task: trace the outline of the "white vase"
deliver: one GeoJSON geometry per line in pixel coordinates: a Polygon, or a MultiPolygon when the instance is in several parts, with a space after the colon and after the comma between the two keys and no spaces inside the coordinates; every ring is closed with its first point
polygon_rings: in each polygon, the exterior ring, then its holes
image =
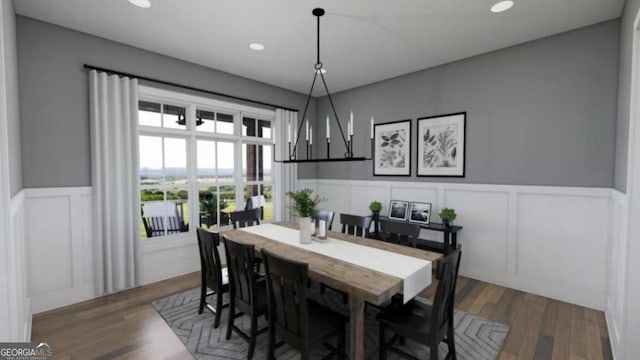
{"type": "Polygon", "coordinates": [[[311,218],[309,217],[302,217],[298,219],[299,223],[300,233],[300,243],[303,244],[308,244],[312,243],[312,231],[313,223],[311,218]]]}

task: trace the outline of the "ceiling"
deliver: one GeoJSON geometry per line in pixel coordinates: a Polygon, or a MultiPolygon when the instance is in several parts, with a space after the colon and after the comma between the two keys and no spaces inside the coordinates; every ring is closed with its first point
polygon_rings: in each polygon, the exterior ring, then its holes
{"type": "MultiPolygon", "coordinates": [[[[137,8],[125,0],[15,0],[16,10],[19,14],[220,70],[303,93],[307,92],[312,78],[315,59],[315,20],[310,11],[317,6],[325,7],[327,13],[322,19],[322,60],[327,70],[326,78],[332,93],[442,64],[615,18],[620,16],[625,0],[515,0],[515,6],[507,12],[495,14],[488,11],[496,0],[320,0],[314,2],[297,0],[154,0],[150,9],[137,8]],[[260,52],[251,51],[248,46],[252,42],[262,43],[267,48],[260,52]]],[[[314,95],[322,95],[319,86],[314,95]]]]}

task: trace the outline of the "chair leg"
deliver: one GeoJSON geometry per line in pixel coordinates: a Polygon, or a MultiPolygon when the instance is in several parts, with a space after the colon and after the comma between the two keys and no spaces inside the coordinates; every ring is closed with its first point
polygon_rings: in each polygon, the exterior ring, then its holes
{"type": "Polygon", "coordinates": [[[252,359],[254,353],[257,337],[257,316],[252,314],[251,319],[251,325],[249,337],[250,337],[249,347],[248,352],[247,359],[252,359]]]}
{"type": "Polygon", "coordinates": [[[269,324],[268,337],[268,347],[267,360],[275,360],[275,330],[274,325],[270,320],[269,324]]]}
{"type": "Polygon", "coordinates": [[[235,305],[233,301],[232,300],[229,307],[228,322],[226,334],[226,340],[228,340],[231,338],[232,328],[234,323],[235,313],[235,305]]]}
{"type": "Polygon", "coordinates": [[[439,344],[437,343],[430,347],[430,360],[439,360],[439,344]]]}
{"type": "Polygon", "coordinates": [[[379,353],[379,360],[386,360],[387,358],[386,354],[387,352],[386,346],[385,331],[385,327],[383,323],[380,323],[379,328],[379,347],[378,351],[379,353]]]}
{"type": "Polygon", "coordinates": [[[201,292],[199,308],[198,314],[202,314],[204,310],[206,299],[207,286],[206,285],[203,280],[203,282],[201,286],[201,292]]]}
{"type": "Polygon", "coordinates": [[[218,328],[220,323],[221,315],[223,308],[223,295],[221,291],[216,292],[216,302],[215,311],[216,309],[214,324],[214,329],[218,328]]]}
{"type": "Polygon", "coordinates": [[[458,359],[457,358],[455,343],[455,336],[454,331],[453,324],[450,324],[449,327],[447,336],[448,354],[448,358],[454,360],[458,359]]]}

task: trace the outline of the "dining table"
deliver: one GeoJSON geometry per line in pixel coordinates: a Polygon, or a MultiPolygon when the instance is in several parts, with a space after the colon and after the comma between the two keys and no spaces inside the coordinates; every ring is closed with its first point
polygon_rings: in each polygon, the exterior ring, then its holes
{"type": "Polygon", "coordinates": [[[256,256],[260,256],[260,250],[265,249],[277,255],[308,264],[309,278],[343,292],[349,295],[350,327],[350,359],[364,359],[365,323],[365,302],[380,306],[390,301],[394,295],[401,294],[405,302],[411,299],[431,284],[432,272],[432,263],[441,258],[443,254],[337,232],[327,231],[327,240],[315,241],[306,245],[299,242],[299,225],[294,222],[275,222],[249,227],[226,231],[222,234],[235,241],[255,245],[256,256]]]}

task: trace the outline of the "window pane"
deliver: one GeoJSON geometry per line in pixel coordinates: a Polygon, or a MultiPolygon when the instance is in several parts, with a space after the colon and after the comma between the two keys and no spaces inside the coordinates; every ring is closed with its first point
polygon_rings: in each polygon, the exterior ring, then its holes
{"type": "Polygon", "coordinates": [[[269,121],[262,120],[258,120],[258,137],[267,138],[271,138],[271,122],[269,121]]]}
{"type": "Polygon", "coordinates": [[[205,182],[214,182],[216,179],[216,141],[197,140],[197,176],[200,181],[205,182]]]}
{"type": "Polygon", "coordinates": [[[186,139],[172,138],[164,138],[164,149],[165,183],[170,184],[186,184],[187,180],[187,164],[186,143],[186,139]]]}
{"type": "Polygon", "coordinates": [[[261,195],[265,196],[265,202],[263,210],[263,219],[268,220],[273,220],[273,200],[272,185],[260,185],[260,189],[261,195]]]}
{"type": "Polygon", "coordinates": [[[204,132],[211,132],[211,133],[215,132],[215,113],[213,112],[201,110],[196,110],[196,130],[204,132]]]}
{"type": "Polygon", "coordinates": [[[230,213],[237,210],[244,210],[244,205],[237,206],[236,201],[236,186],[219,186],[219,193],[220,205],[221,209],[220,222],[221,226],[228,225],[229,221],[230,213]]]}
{"type": "Polygon", "coordinates": [[[272,147],[267,145],[258,145],[258,157],[259,155],[258,164],[258,172],[259,180],[264,181],[271,181],[271,169],[272,155],[271,151],[272,147]]]}
{"type": "Polygon", "coordinates": [[[255,181],[258,179],[256,158],[257,156],[257,146],[252,144],[242,144],[242,173],[244,181],[255,181]]]}
{"type": "Polygon", "coordinates": [[[162,152],[162,137],[144,136],[140,136],[139,139],[140,173],[140,180],[141,184],[159,184],[163,179],[162,152]]]}
{"type": "Polygon", "coordinates": [[[226,114],[222,113],[217,113],[217,124],[216,122],[217,129],[217,133],[226,134],[233,134],[235,133],[234,128],[233,115],[226,114]]]}
{"type": "Polygon", "coordinates": [[[256,120],[252,118],[245,118],[247,117],[243,118],[242,133],[243,136],[256,136],[256,120]]]}
{"type": "Polygon", "coordinates": [[[218,151],[217,152],[217,173],[219,182],[224,182],[233,183],[235,154],[234,147],[234,143],[226,142],[222,142],[218,141],[217,144],[218,151]]]}
{"type": "Polygon", "coordinates": [[[162,123],[161,112],[161,105],[156,103],[149,102],[143,101],[139,101],[139,108],[138,117],[139,125],[146,126],[150,126],[161,127],[162,123]]]}
{"type": "Polygon", "coordinates": [[[186,108],[182,107],[170,105],[163,105],[163,126],[166,128],[182,129],[186,129],[186,108]]]}
{"type": "Polygon", "coordinates": [[[189,218],[190,216],[188,198],[188,191],[185,189],[174,188],[167,190],[167,199],[166,203],[167,213],[167,234],[175,234],[188,231],[189,218]]]}

